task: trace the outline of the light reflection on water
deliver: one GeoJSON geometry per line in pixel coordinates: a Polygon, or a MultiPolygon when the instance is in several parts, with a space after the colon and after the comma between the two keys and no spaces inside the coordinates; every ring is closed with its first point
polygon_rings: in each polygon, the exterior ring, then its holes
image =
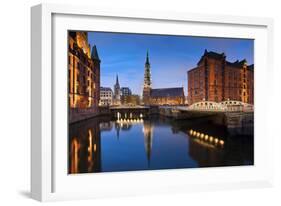
{"type": "Polygon", "coordinates": [[[191,168],[201,167],[224,166],[253,165],[253,137],[241,137],[243,136],[229,137],[225,129],[209,124],[195,124],[189,121],[174,121],[163,118],[156,117],[145,120],[130,120],[114,121],[104,118],[96,118],[70,125],[69,135],[69,173],[80,173],[103,172],[124,171],[162,169],[191,168]]]}

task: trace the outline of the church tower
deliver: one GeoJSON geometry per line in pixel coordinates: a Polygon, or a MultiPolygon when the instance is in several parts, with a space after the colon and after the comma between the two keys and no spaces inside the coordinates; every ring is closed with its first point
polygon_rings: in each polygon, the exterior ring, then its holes
{"type": "Polygon", "coordinates": [[[116,105],[120,105],[121,103],[121,91],[118,78],[118,74],[116,77],[116,82],[114,86],[114,104],[116,105]]]}
{"type": "Polygon", "coordinates": [[[150,65],[148,51],[147,52],[147,53],[145,65],[144,79],[143,92],[143,103],[145,104],[149,104],[150,95],[152,83],[151,80],[151,76],[150,65]]]}

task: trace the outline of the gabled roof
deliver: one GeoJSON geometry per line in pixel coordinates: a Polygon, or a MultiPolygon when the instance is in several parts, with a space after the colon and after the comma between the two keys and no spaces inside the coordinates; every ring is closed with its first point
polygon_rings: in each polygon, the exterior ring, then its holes
{"type": "Polygon", "coordinates": [[[183,87],[179,87],[175,88],[166,88],[152,89],[151,92],[151,97],[174,97],[183,96],[184,94],[184,92],[183,87]]]}
{"type": "Polygon", "coordinates": [[[201,63],[201,62],[204,58],[205,57],[206,57],[219,60],[224,59],[226,57],[224,53],[219,53],[211,51],[209,51],[209,52],[205,49],[204,53],[201,57],[198,63],[197,64],[197,65],[201,63]]]}
{"type": "Polygon", "coordinates": [[[227,62],[225,63],[229,66],[241,68],[245,63],[246,63],[248,62],[244,59],[242,60],[241,61],[237,60],[234,62],[225,61],[227,62]]]}
{"type": "Polygon", "coordinates": [[[252,64],[248,66],[248,69],[253,70],[254,68],[254,64],[252,64]]]}

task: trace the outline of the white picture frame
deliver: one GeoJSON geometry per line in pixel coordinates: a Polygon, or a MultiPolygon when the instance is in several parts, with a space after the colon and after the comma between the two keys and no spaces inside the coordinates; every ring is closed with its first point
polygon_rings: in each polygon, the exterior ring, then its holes
{"type": "Polygon", "coordinates": [[[271,80],[273,76],[273,20],[266,18],[212,15],[166,12],[116,10],[108,8],[103,8],[50,4],[41,4],[31,8],[31,48],[32,52],[31,69],[32,77],[31,92],[32,96],[31,103],[31,197],[40,201],[76,199],[157,193],[163,193],[213,190],[218,189],[232,189],[250,187],[267,187],[273,185],[273,141],[274,135],[270,129],[269,124],[270,112],[265,108],[270,108],[272,103],[270,93],[273,87],[271,80]],[[93,174],[70,176],[65,170],[67,164],[66,157],[67,121],[67,114],[66,100],[67,90],[66,75],[67,69],[55,70],[56,67],[67,66],[67,40],[65,31],[71,29],[92,31],[94,26],[96,31],[110,31],[142,33],[173,34],[183,34],[188,35],[251,38],[255,39],[255,141],[254,145],[255,151],[255,166],[167,170],[163,171],[128,172],[99,174],[93,174]]]}

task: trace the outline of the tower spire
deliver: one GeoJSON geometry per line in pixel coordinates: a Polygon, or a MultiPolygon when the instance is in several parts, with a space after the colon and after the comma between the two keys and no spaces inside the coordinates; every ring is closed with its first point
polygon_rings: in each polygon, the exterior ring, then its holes
{"type": "Polygon", "coordinates": [[[149,104],[149,101],[151,89],[152,83],[151,79],[151,75],[149,59],[148,51],[147,50],[146,59],[144,71],[144,77],[143,94],[143,100],[144,104],[149,104]]]}
{"type": "Polygon", "coordinates": [[[149,61],[149,54],[147,49],[146,62],[145,64],[150,64],[149,61]]]}
{"type": "Polygon", "coordinates": [[[145,66],[144,81],[144,87],[149,87],[150,89],[151,85],[151,74],[150,67],[149,58],[148,49],[147,52],[145,66]]]}
{"type": "Polygon", "coordinates": [[[119,85],[118,74],[116,76],[116,85],[119,85]]]}
{"type": "Polygon", "coordinates": [[[120,98],[121,92],[119,83],[118,74],[116,76],[116,82],[114,86],[114,104],[119,105],[120,105],[121,101],[120,103],[120,98]]]}

